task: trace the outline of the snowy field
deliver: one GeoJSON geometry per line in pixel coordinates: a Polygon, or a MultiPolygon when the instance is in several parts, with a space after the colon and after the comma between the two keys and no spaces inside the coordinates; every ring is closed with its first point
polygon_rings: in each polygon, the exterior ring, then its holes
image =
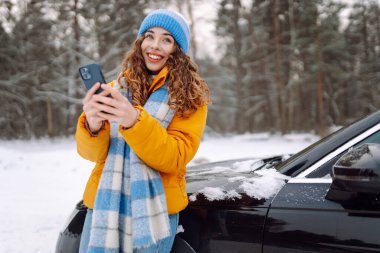
{"type": "MultiPolygon", "coordinates": [[[[60,230],[76,203],[80,200],[87,178],[92,170],[93,164],[82,159],[76,152],[74,138],[65,139],[24,141],[0,141],[0,253],[54,253],[56,240],[60,230]]],[[[204,138],[197,154],[191,163],[194,164],[209,161],[219,161],[233,158],[264,157],[275,155],[295,153],[319,139],[315,135],[302,134],[281,136],[265,134],[248,134],[244,135],[214,138],[204,138]]]]}

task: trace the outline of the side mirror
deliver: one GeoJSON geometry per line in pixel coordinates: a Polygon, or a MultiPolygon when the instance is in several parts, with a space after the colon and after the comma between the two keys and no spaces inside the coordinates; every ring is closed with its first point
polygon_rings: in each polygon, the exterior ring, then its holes
{"type": "Polygon", "coordinates": [[[326,199],[338,201],[347,201],[356,198],[359,194],[374,195],[380,195],[380,145],[373,143],[366,143],[349,151],[338,160],[333,167],[333,176],[332,174],[333,181],[327,194],[326,199]]]}

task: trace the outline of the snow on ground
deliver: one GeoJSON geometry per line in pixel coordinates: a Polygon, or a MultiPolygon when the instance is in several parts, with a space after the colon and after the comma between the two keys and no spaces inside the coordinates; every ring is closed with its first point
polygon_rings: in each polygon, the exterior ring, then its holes
{"type": "MultiPolygon", "coordinates": [[[[53,253],[59,232],[76,203],[80,200],[87,178],[92,170],[93,164],[83,159],[77,154],[73,137],[64,139],[23,141],[0,141],[0,253],[53,253]]],[[[235,158],[258,157],[294,153],[316,141],[318,137],[307,134],[297,134],[284,136],[264,134],[248,134],[216,138],[207,137],[203,140],[196,156],[191,163],[194,164],[209,161],[217,161],[235,158]]]]}
{"type": "Polygon", "coordinates": [[[279,135],[272,135],[265,133],[260,134],[250,134],[240,135],[218,138],[211,138],[205,137],[199,149],[197,154],[193,160],[193,162],[202,161],[218,161],[236,158],[260,158],[273,155],[289,154],[298,151],[319,139],[315,136],[310,134],[291,134],[283,136],[279,135]]]}

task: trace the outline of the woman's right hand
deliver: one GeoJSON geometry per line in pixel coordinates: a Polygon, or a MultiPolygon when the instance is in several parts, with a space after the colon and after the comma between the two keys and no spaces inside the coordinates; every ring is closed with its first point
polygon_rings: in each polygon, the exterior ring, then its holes
{"type": "MultiPolygon", "coordinates": [[[[100,83],[96,83],[87,93],[82,103],[83,103],[83,110],[85,113],[89,129],[92,133],[98,132],[102,126],[105,119],[99,115],[100,110],[96,108],[96,103],[100,103],[94,99],[93,100],[93,96],[98,88],[99,88],[101,84],[100,83]]],[[[106,96],[108,92],[104,91],[97,95],[106,96]]]]}

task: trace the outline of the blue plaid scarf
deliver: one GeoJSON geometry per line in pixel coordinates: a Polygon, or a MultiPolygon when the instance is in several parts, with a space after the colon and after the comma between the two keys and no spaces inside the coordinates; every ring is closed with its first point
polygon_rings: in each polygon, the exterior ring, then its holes
{"type": "MultiPolygon", "coordinates": [[[[134,249],[147,247],[170,235],[170,230],[165,196],[160,173],[150,168],[142,161],[137,156],[124,140],[119,130],[119,125],[111,121],[110,144],[108,154],[99,185],[95,201],[91,226],[88,253],[120,253],[132,253],[134,249]]],[[[162,127],[167,128],[174,115],[174,111],[169,108],[168,103],[169,97],[166,83],[152,94],[144,106],[146,111],[160,122],[162,127]]],[[[127,89],[123,88],[116,82],[114,88],[119,89],[122,94],[131,100],[131,96],[127,89]]],[[[125,85],[125,80],[121,81],[125,85]]]]}

